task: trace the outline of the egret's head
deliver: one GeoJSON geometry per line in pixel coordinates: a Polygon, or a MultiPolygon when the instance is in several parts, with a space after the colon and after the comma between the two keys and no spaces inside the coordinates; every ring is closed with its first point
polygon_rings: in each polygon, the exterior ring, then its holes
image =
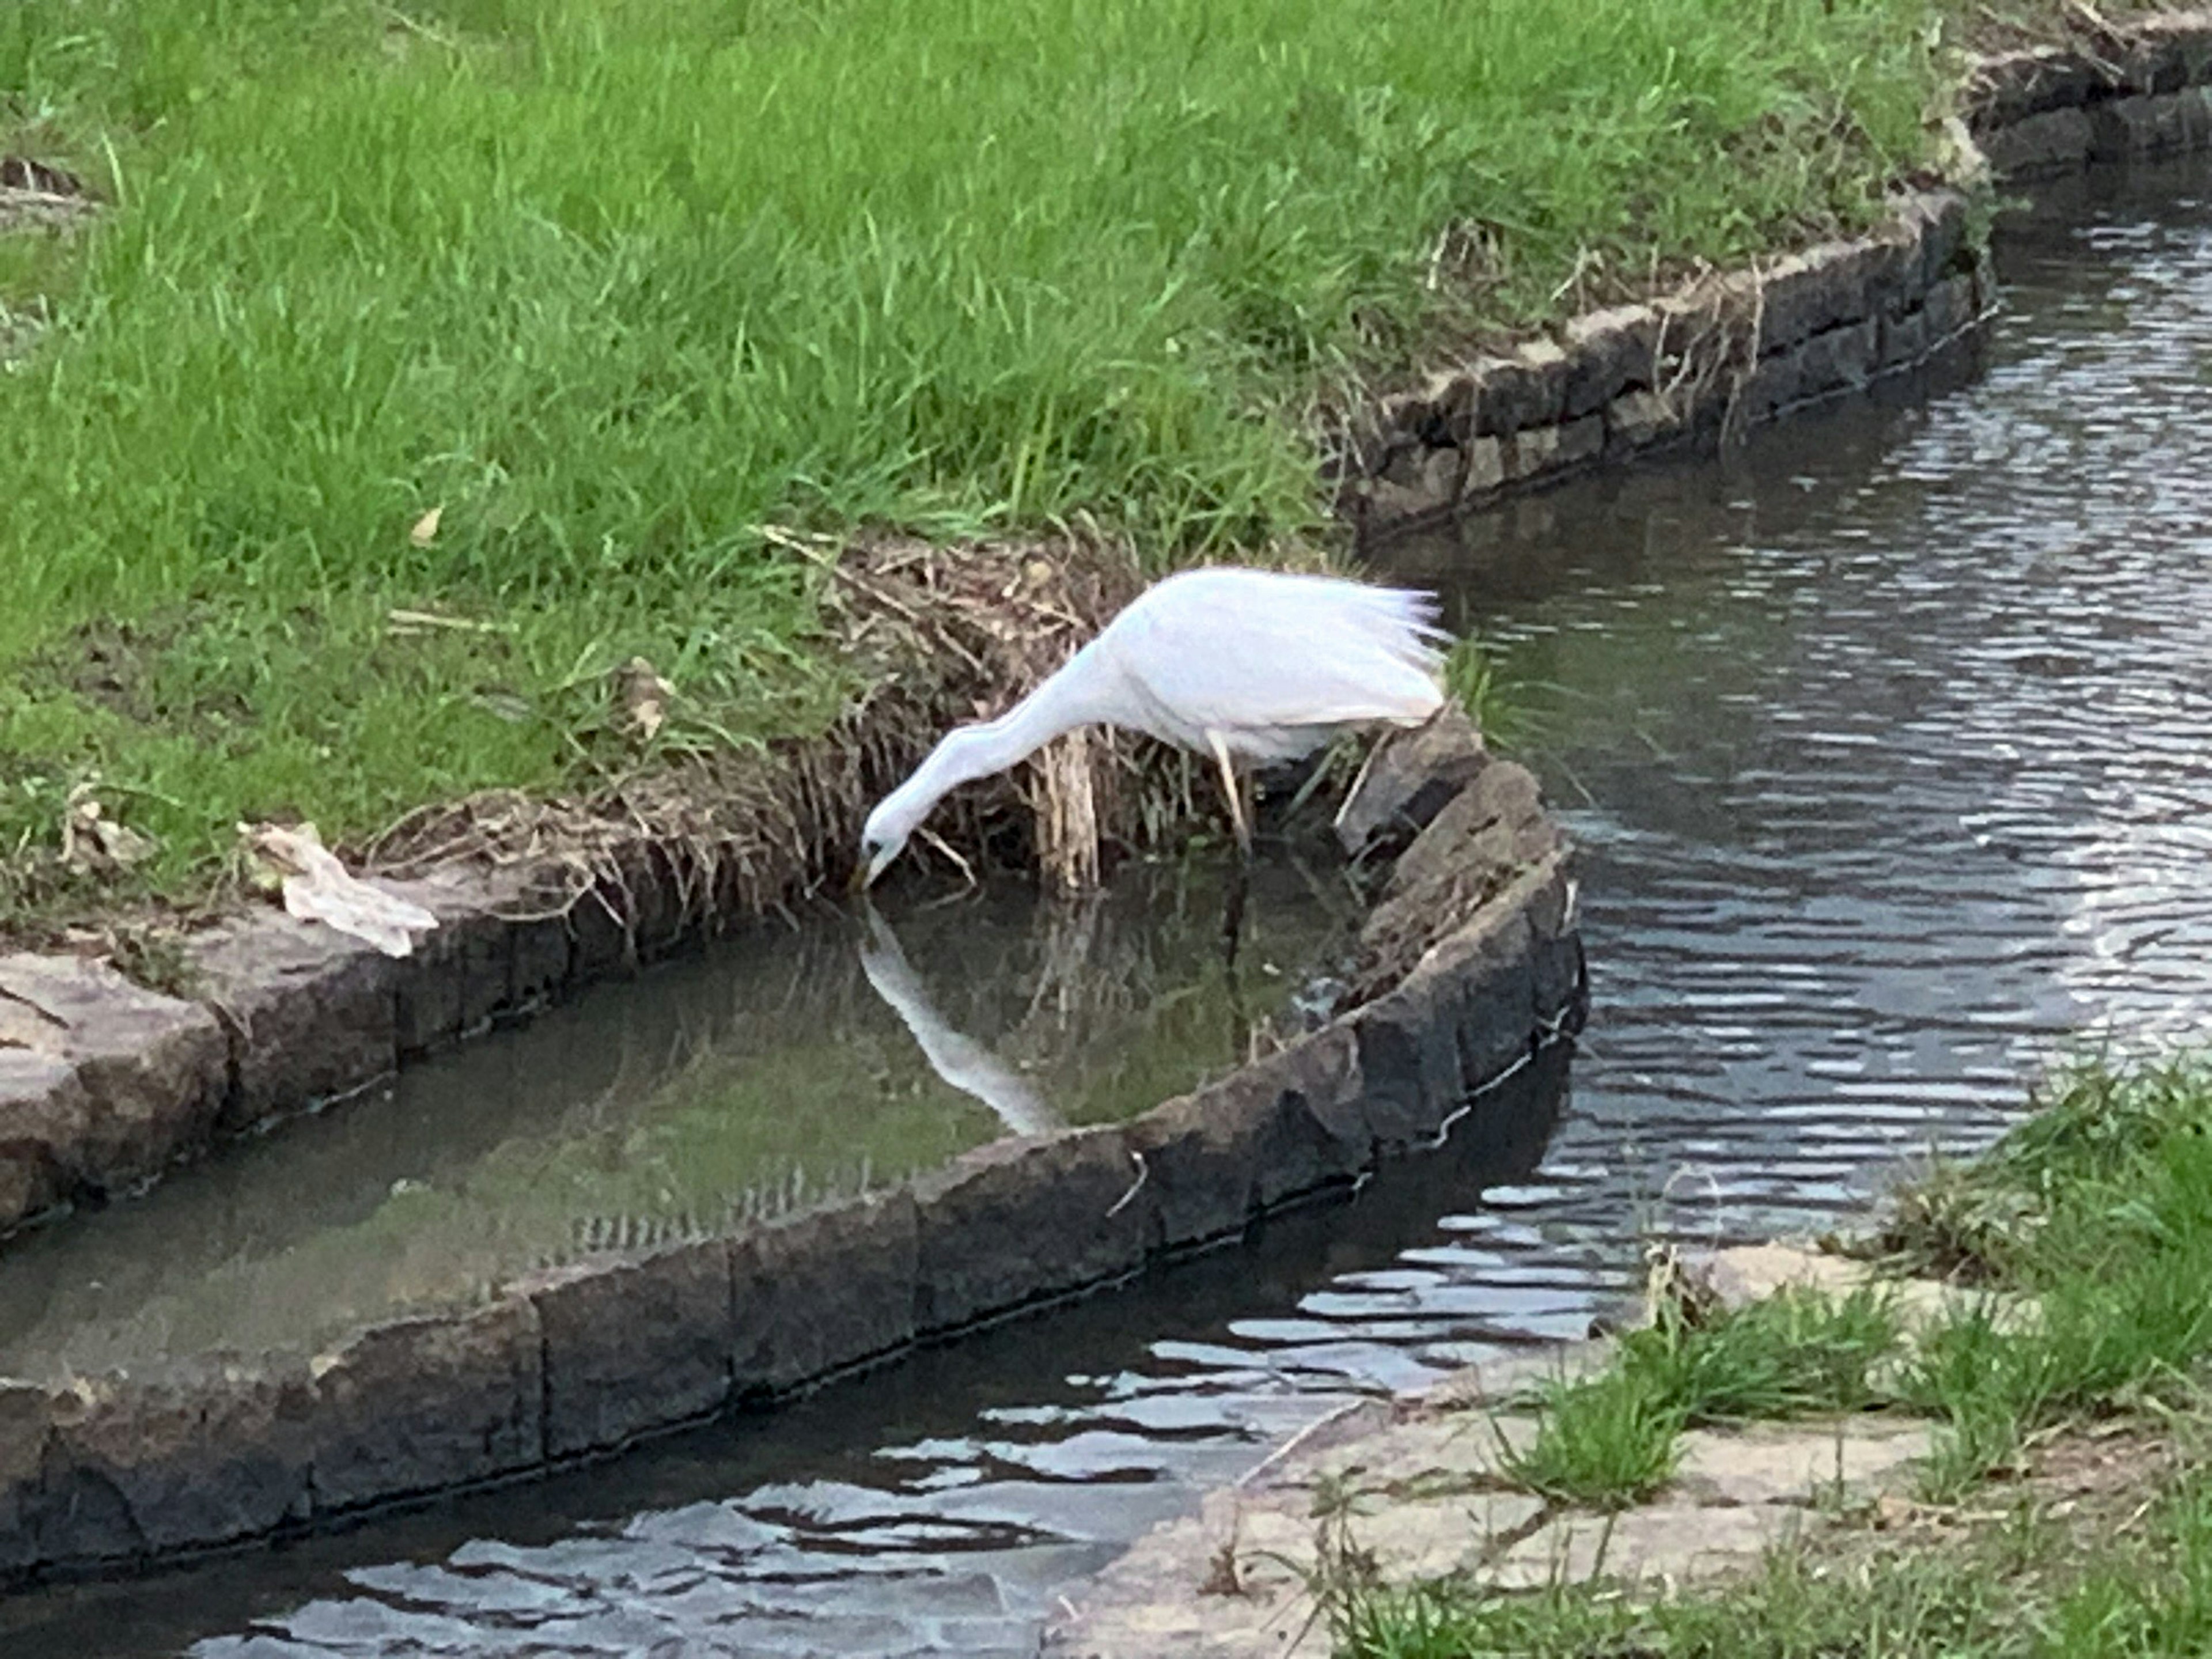
{"type": "Polygon", "coordinates": [[[854,889],[858,891],[872,884],[903,850],[919,817],[896,793],[882,801],[868,817],[862,832],[859,861],[854,872],[854,889]]]}

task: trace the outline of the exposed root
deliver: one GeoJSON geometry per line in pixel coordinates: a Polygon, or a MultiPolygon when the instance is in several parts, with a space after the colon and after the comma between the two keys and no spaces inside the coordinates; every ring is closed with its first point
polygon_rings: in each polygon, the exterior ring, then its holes
{"type": "Polygon", "coordinates": [[[1080,892],[1097,884],[1101,865],[1101,836],[1094,782],[1093,744],[1090,732],[1079,729],[1049,744],[1027,769],[1024,790],[1036,823],[1036,857],[1042,875],[1048,884],[1069,892],[1080,892]]]}

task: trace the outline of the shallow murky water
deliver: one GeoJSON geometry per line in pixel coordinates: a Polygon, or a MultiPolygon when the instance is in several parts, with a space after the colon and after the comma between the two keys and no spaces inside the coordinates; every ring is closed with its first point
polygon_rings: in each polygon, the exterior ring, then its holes
{"type": "Polygon", "coordinates": [[[1255,872],[1234,966],[1221,948],[1228,865],[1219,858],[1128,867],[1091,902],[1040,909],[1028,887],[1007,882],[889,919],[825,912],[796,928],[763,927],[408,1071],[393,1089],[242,1145],[143,1197],[18,1239],[0,1254],[0,1375],[45,1376],[139,1365],[168,1353],[305,1348],[399,1311],[464,1304],[517,1274],[595,1249],[649,1245],[900,1178],[1000,1133],[1129,1116],[1243,1060],[1256,1025],[1294,1026],[1321,991],[1312,975],[1357,930],[1359,906],[1341,867],[1286,853],[1255,872]]]}
{"type": "Polygon", "coordinates": [[[2212,171],[2200,165],[2100,177],[2002,240],[2009,305],[1980,369],[1918,405],[1856,407],[1769,435],[1729,462],[1655,468],[1527,501],[1401,562],[1448,586],[1462,622],[1501,643],[1528,709],[1527,747],[1583,841],[1595,1018],[1572,1075],[1526,1073],[1486,1101],[1449,1149],[1141,1289],[1008,1328],[779,1413],[689,1433],[604,1469],[135,1586],[50,1591],[0,1607],[0,1644],[11,1654],[980,1654],[1025,1651],[1059,1589],[1205,1482],[1249,1465],[1264,1439],[1352,1392],[1407,1387],[1497,1346],[1577,1333],[1630,1276],[1641,1228],[1729,1237],[1816,1220],[1860,1195],[1901,1153],[1993,1134],[2039,1066],[2076,1032],[2137,1037],[2203,1027],[2212,999],[2212,439],[2199,416],[2212,328],[2212,171]]]}

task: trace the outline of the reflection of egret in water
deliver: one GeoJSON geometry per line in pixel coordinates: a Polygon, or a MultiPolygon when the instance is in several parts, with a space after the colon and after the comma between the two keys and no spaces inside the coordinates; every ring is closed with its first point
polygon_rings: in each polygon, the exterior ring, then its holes
{"type": "Polygon", "coordinates": [[[874,908],[862,900],[866,932],[860,946],[860,964],[871,985],[908,1027],[931,1066],[947,1084],[987,1104],[1014,1134],[1038,1134],[1065,1127],[1065,1120],[1046,1103],[1031,1084],[985,1047],[951,1027],[943,1019],[905,957],[895,933],[874,908]]]}

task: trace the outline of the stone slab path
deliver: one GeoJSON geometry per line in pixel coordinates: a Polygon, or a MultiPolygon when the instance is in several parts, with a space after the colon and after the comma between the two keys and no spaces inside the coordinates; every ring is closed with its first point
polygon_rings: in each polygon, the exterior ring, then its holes
{"type": "MultiPolygon", "coordinates": [[[[1911,1465],[1929,1451],[1929,1425],[1883,1413],[1686,1432],[1675,1477],[1650,1503],[1610,1516],[1551,1503],[1516,1488],[1504,1470],[1504,1449],[1526,1443],[1536,1424],[1521,1406],[1534,1382],[1601,1364],[1606,1346],[1591,1343],[1462,1372],[1414,1401],[1363,1403],[1297,1436],[1235,1486],[1208,1493],[1197,1513],[1161,1525],[1067,1602],[1047,1632],[1042,1651],[1060,1659],[1258,1659],[1261,1655],[1326,1659],[1330,1640],[1308,1584],[1324,1555],[1363,1560],[1391,1583],[1461,1574],[1507,1590],[1600,1578],[1673,1583],[1753,1565],[1765,1549],[1820,1529],[1837,1514],[1911,1484],[1911,1465]]],[[[1862,1266],[1776,1245],[1722,1253],[1705,1267],[1705,1279],[1729,1304],[1754,1298],[1791,1283],[1842,1291],[1867,1276],[1862,1266]]]]}

